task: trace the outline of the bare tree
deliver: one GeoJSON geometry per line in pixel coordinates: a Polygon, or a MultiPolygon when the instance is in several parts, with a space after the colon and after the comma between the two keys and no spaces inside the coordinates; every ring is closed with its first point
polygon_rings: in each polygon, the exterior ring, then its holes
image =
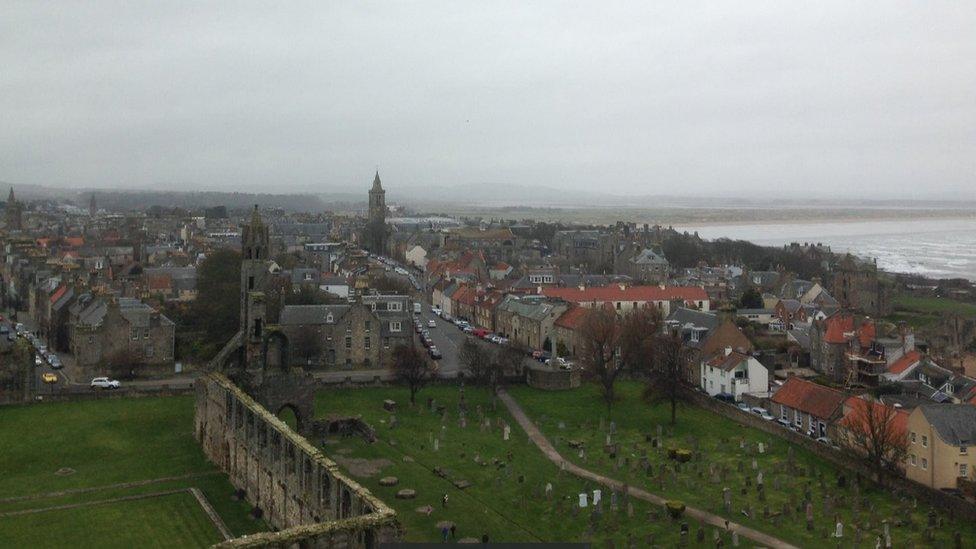
{"type": "Polygon", "coordinates": [[[587,311],[582,323],[580,335],[581,351],[579,358],[584,374],[589,378],[597,380],[601,384],[602,394],[607,406],[608,414],[612,412],[612,406],[616,396],[614,389],[615,381],[622,370],[622,366],[617,353],[621,330],[620,322],[615,314],[602,308],[587,311]]]}
{"type": "Polygon", "coordinates": [[[410,393],[411,406],[415,404],[415,395],[433,378],[433,369],[428,359],[414,345],[400,345],[394,351],[393,375],[399,381],[408,386],[410,393]]]}
{"type": "Polygon", "coordinates": [[[459,350],[458,357],[460,364],[467,368],[467,374],[475,383],[480,384],[485,380],[491,365],[492,359],[488,351],[484,346],[479,344],[471,337],[466,337],[459,350]]]}
{"type": "Polygon", "coordinates": [[[660,332],[660,315],[656,309],[647,307],[633,310],[623,318],[621,324],[619,345],[621,362],[624,368],[633,373],[641,373],[649,371],[654,359],[655,343],[660,332]]]}
{"type": "Polygon", "coordinates": [[[645,397],[667,400],[670,405],[672,426],[676,423],[676,414],[677,402],[682,398],[683,373],[692,355],[691,351],[677,333],[670,333],[657,336],[654,345],[654,360],[650,363],[649,380],[645,392],[645,397]]]}
{"type": "Polygon", "coordinates": [[[863,399],[855,399],[851,401],[853,408],[843,419],[841,423],[845,428],[846,436],[842,437],[845,447],[858,458],[865,459],[876,472],[879,478],[887,471],[897,471],[907,456],[909,443],[906,426],[899,420],[899,413],[897,409],[880,403],[863,399]]]}

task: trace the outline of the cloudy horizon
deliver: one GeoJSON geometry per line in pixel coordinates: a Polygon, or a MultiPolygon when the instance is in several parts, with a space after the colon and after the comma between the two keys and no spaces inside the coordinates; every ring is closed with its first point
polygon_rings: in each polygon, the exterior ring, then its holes
{"type": "Polygon", "coordinates": [[[378,166],[386,183],[404,189],[493,184],[627,195],[733,195],[976,198],[976,39],[976,4],[897,2],[883,5],[831,2],[806,5],[775,3],[722,4],[617,2],[613,4],[372,2],[315,4],[300,8],[238,2],[166,9],[161,5],[93,1],[84,3],[7,2],[0,24],[0,98],[0,182],[67,187],[279,192],[357,191],[367,185],[378,166]]]}

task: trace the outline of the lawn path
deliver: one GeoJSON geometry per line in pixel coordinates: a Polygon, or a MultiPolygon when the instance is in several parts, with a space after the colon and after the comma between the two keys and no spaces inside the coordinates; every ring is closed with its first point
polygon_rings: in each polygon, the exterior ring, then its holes
{"type": "MultiPolygon", "coordinates": [[[[664,505],[667,499],[633,486],[628,486],[621,482],[585,469],[563,458],[546,437],[525,413],[512,396],[500,388],[499,397],[508,410],[534,443],[548,459],[563,469],[579,477],[596,482],[612,489],[626,488],[629,495],[658,505],[664,505]]],[[[782,549],[798,549],[797,547],[777,538],[734,522],[728,521],[729,528],[740,535],[765,546],[782,549]]],[[[724,529],[726,524],[726,519],[718,515],[688,506],[684,514],[691,518],[724,529]]]]}
{"type": "Polygon", "coordinates": [[[0,504],[21,501],[54,498],[70,495],[115,489],[121,489],[144,486],[157,483],[189,479],[198,477],[219,475],[224,473],[217,471],[209,471],[207,472],[193,473],[182,475],[165,477],[107,485],[63,490],[54,492],[50,492],[3,498],[0,498],[0,504]]]}

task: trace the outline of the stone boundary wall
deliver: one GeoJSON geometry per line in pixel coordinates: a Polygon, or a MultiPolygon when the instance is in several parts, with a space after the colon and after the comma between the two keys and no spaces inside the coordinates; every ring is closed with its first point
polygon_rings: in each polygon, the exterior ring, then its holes
{"type": "Polygon", "coordinates": [[[197,380],[196,389],[195,435],[209,459],[228,475],[230,480],[277,531],[250,535],[221,543],[219,547],[309,547],[375,549],[381,543],[398,540],[401,530],[394,511],[364,488],[341,472],[336,464],[220,373],[208,373],[197,380]]]}
{"type": "Polygon", "coordinates": [[[159,387],[122,388],[115,390],[105,390],[95,391],[85,386],[77,391],[68,391],[57,393],[35,395],[32,401],[0,402],[0,407],[39,404],[54,402],[85,401],[92,400],[126,398],[168,397],[189,395],[194,393],[193,385],[168,386],[164,385],[159,387]]]}
{"type": "MultiPolygon", "coordinates": [[[[774,421],[764,420],[756,414],[744,411],[696,391],[686,391],[685,395],[688,400],[696,405],[725,417],[739,424],[754,428],[785,440],[791,444],[801,447],[839,468],[861,476],[866,479],[876,480],[874,471],[863,463],[854,459],[844,451],[835,449],[794,431],[787,430],[774,421]]],[[[912,497],[931,505],[953,516],[976,521],[976,505],[962,499],[912,481],[903,477],[888,476],[876,482],[886,489],[912,497]]]]}
{"type": "Polygon", "coordinates": [[[525,382],[528,386],[544,390],[566,390],[579,387],[581,382],[581,376],[580,371],[576,369],[570,370],[555,369],[541,364],[539,365],[531,365],[525,368],[525,382]]]}

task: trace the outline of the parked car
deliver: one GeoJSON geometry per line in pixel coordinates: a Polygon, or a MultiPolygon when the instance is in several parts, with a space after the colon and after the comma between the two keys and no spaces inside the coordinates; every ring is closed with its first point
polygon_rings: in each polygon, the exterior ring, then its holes
{"type": "Polygon", "coordinates": [[[35,366],[43,366],[44,362],[43,358],[39,355],[35,355],[35,360],[34,358],[35,366]]]}
{"type": "Polygon", "coordinates": [[[717,393],[714,398],[721,401],[730,403],[734,403],[735,400],[733,395],[728,393],[717,393]]]}
{"type": "Polygon", "coordinates": [[[775,420],[774,416],[773,416],[767,412],[763,412],[765,413],[760,414],[761,418],[767,421],[771,421],[775,420]]]}
{"type": "Polygon", "coordinates": [[[444,313],[441,313],[442,319],[449,322],[453,322],[453,318],[448,314],[444,313]]]}
{"type": "Polygon", "coordinates": [[[52,369],[62,369],[63,365],[59,358],[55,355],[52,354],[48,356],[48,361],[52,369]]]}
{"type": "Polygon", "coordinates": [[[761,415],[766,414],[767,414],[767,410],[761,407],[754,407],[750,410],[754,413],[761,416],[761,415]]]}
{"type": "Polygon", "coordinates": [[[116,389],[120,387],[120,384],[118,380],[113,380],[106,377],[97,377],[92,379],[90,384],[91,388],[108,389],[116,389]]]}
{"type": "Polygon", "coordinates": [[[435,320],[431,319],[429,321],[428,319],[427,326],[430,328],[436,328],[437,325],[436,324],[435,320]]]}
{"type": "Polygon", "coordinates": [[[792,429],[792,426],[789,420],[781,418],[776,420],[779,424],[788,429],[792,429]]]}
{"type": "Polygon", "coordinates": [[[431,346],[428,351],[431,358],[435,360],[438,360],[442,358],[442,354],[441,353],[437,348],[436,346],[431,346]]]}
{"type": "Polygon", "coordinates": [[[57,375],[49,372],[46,372],[42,374],[41,378],[44,383],[51,384],[57,383],[59,379],[57,375]]]}
{"type": "Polygon", "coordinates": [[[748,412],[750,411],[750,407],[746,403],[742,402],[736,403],[738,408],[743,411],[748,412]]]}

